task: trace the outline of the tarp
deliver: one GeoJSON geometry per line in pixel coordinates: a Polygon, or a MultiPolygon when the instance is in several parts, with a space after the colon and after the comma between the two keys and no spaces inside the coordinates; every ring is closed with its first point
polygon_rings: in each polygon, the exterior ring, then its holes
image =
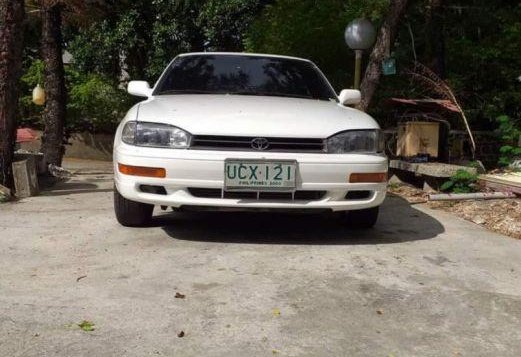
{"type": "Polygon", "coordinates": [[[29,128],[18,128],[17,131],[16,141],[17,143],[30,142],[34,141],[38,139],[37,134],[35,131],[29,128]]]}

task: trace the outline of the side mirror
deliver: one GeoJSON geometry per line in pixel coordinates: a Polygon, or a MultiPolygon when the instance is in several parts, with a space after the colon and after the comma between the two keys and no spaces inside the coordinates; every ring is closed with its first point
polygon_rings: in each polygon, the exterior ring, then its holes
{"type": "Polygon", "coordinates": [[[345,89],[340,92],[339,96],[339,100],[342,105],[356,105],[360,103],[361,101],[361,93],[359,90],[349,89],[345,89]]]}
{"type": "Polygon", "coordinates": [[[152,90],[148,82],[144,81],[130,81],[128,84],[127,90],[129,94],[142,97],[150,97],[152,93],[152,90]]]}

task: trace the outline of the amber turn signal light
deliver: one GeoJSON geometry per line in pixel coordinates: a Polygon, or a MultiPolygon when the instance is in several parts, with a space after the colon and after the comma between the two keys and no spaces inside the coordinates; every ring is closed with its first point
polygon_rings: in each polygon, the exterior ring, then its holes
{"type": "Polygon", "coordinates": [[[120,172],[126,175],[139,176],[147,177],[164,178],[166,177],[166,170],[163,168],[145,167],[125,165],[125,164],[118,163],[118,168],[120,172]]]}
{"type": "Polygon", "coordinates": [[[386,182],[387,180],[387,173],[383,172],[384,173],[352,173],[349,178],[349,182],[352,183],[377,183],[386,182]]]}

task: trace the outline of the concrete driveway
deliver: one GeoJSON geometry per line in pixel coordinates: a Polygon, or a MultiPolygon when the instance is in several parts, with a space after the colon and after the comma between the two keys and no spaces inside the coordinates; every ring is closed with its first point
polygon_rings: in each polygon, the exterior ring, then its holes
{"type": "Polygon", "coordinates": [[[100,164],[93,170],[81,172],[68,182],[57,185],[40,196],[0,206],[0,356],[404,356],[521,356],[521,242],[486,231],[480,227],[442,212],[408,204],[398,197],[391,197],[385,202],[377,228],[363,232],[349,231],[328,217],[257,214],[184,214],[159,212],[151,227],[142,229],[123,228],[116,223],[112,209],[112,184],[107,165],[100,164]],[[86,332],[77,326],[84,320],[94,323],[94,331],[86,332]]]}

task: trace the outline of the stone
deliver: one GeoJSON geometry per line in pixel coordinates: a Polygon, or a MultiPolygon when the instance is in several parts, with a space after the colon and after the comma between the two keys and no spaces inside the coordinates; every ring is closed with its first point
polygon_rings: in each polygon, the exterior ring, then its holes
{"type": "Polygon", "coordinates": [[[486,221],[483,217],[478,215],[479,216],[476,216],[472,217],[471,221],[476,224],[482,225],[486,223],[486,221]]]}

